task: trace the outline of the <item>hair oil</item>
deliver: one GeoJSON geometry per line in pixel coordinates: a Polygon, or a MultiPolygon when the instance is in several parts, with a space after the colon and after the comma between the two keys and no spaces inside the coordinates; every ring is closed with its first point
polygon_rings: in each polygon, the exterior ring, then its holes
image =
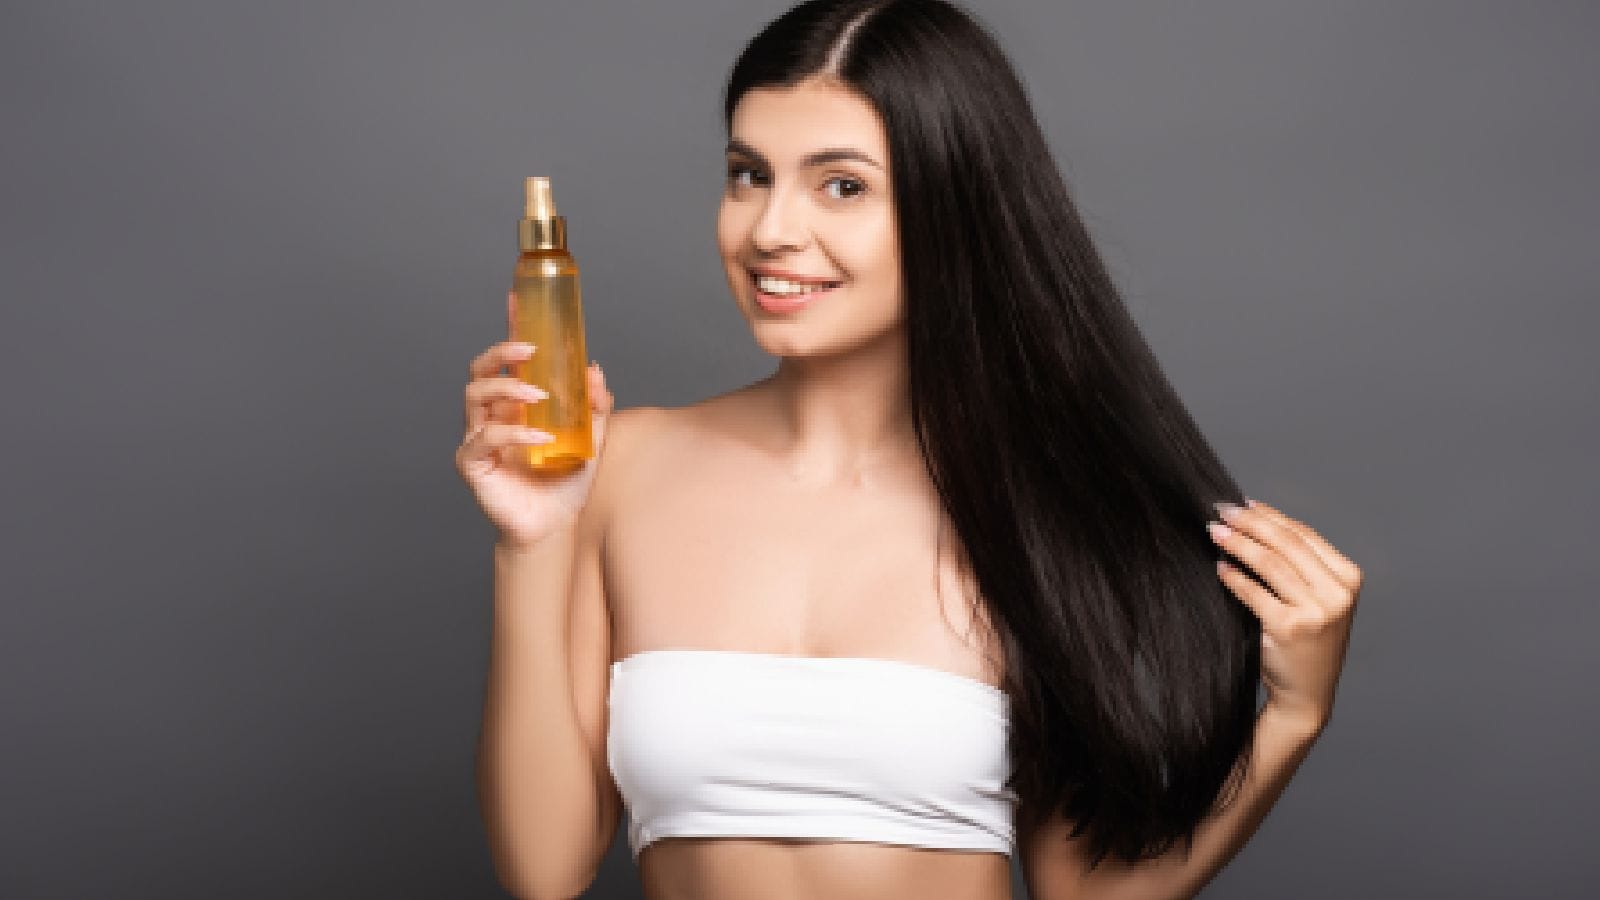
{"type": "Polygon", "coordinates": [[[523,405],[523,424],[549,432],[555,437],[552,442],[525,446],[528,465],[538,471],[560,473],[580,467],[594,456],[587,376],[588,360],[582,311],[578,264],[567,248],[566,218],[557,214],[548,177],[530,177],[525,179],[524,214],[518,226],[519,255],[514,272],[509,314],[512,339],[534,344],[533,355],[515,366],[517,377],[548,392],[547,399],[523,405]]]}

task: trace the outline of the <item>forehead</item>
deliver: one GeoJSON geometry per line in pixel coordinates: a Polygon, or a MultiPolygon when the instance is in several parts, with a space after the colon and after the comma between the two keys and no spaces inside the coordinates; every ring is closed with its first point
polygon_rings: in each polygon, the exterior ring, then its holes
{"type": "Polygon", "coordinates": [[[849,146],[863,151],[882,164],[887,162],[887,141],[880,118],[869,102],[859,94],[843,87],[817,82],[807,82],[791,88],[759,88],[748,91],[736,105],[731,124],[731,138],[753,148],[778,165],[794,164],[809,151],[822,147],[849,146]]]}

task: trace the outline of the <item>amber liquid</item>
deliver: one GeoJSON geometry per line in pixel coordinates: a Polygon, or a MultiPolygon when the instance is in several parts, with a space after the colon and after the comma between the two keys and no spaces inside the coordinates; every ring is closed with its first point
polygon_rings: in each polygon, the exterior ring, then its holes
{"type": "Polygon", "coordinates": [[[524,425],[550,432],[556,439],[550,443],[525,445],[529,467],[542,472],[563,473],[580,467],[594,456],[587,376],[588,360],[583,322],[578,267],[573,257],[565,249],[542,249],[521,252],[514,273],[511,315],[513,339],[533,343],[536,349],[530,358],[514,366],[517,377],[548,392],[546,400],[524,404],[524,425]]]}

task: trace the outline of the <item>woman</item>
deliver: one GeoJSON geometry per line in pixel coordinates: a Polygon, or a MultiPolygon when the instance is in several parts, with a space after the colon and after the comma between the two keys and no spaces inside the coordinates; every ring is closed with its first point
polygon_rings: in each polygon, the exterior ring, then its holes
{"type": "Polygon", "coordinates": [[[729,166],[716,232],[733,299],[760,346],[779,359],[769,378],[686,407],[617,411],[598,367],[589,370],[599,459],[565,478],[536,477],[510,463],[518,446],[544,437],[515,423],[539,393],[501,370],[538,349],[503,341],[473,360],[458,467],[497,529],[494,641],[479,759],[480,799],[499,877],[519,897],[575,897],[589,885],[622,819],[650,898],[1010,898],[1008,852],[1019,852],[1032,897],[1191,897],[1245,843],[1329,718],[1360,577],[1359,569],[1308,527],[1264,503],[1232,504],[1213,522],[1213,502],[1243,498],[1179,400],[1124,307],[1071,202],[1020,84],[993,38],[968,14],[943,0],[828,0],[799,4],[762,30],[736,62],[724,97],[729,166]]]}

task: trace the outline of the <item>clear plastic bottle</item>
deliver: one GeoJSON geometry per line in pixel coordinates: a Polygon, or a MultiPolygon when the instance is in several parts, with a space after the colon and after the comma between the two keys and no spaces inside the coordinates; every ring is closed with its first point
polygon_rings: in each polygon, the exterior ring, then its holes
{"type": "Polygon", "coordinates": [[[554,434],[554,442],[526,446],[528,464],[535,470],[558,473],[578,468],[594,456],[587,379],[588,364],[578,264],[567,248],[565,217],[557,214],[548,177],[530,177],[525,180],[525,213],[519,224],[519,254],[514,273],[509,312],[513,339],[534,344],[532,357],[515,365],[516,375],[523,381],[537,386],[550,394],[545,400],[524,405],[524,424],[554,434]]]}

